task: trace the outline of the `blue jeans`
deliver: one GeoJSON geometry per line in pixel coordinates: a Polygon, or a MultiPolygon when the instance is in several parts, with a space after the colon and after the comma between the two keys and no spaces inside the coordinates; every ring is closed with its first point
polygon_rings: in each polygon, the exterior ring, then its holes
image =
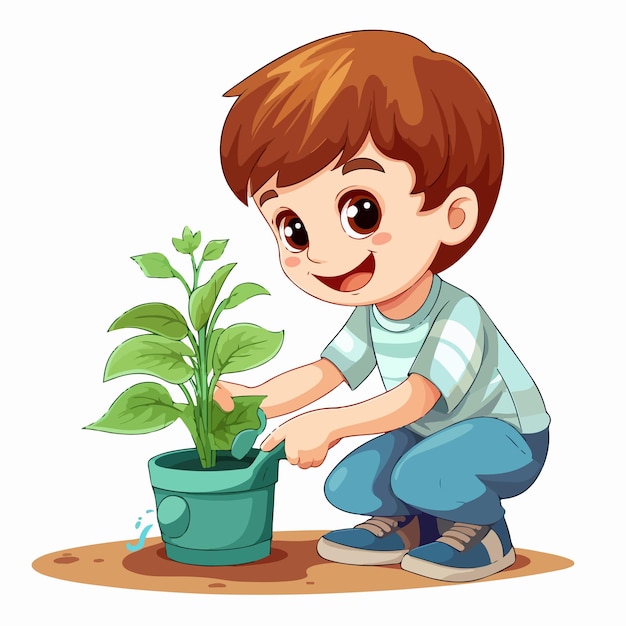
{"type": "Polygon", "coordinates": [[[424,512],[444,519],[490,526],[505,515],[500,500],[523,493],[536,479],[545,461],[548,447],[548,430],[524,436],[509,424],[494,418],[473,418],[450,426],[427,437],[423,437],[406,428],[401,428],[376,437],[353,451],[334,468],[325,483],[325,494],[330,503],[343,511],[364,515],[410,515],[424,512]]]}

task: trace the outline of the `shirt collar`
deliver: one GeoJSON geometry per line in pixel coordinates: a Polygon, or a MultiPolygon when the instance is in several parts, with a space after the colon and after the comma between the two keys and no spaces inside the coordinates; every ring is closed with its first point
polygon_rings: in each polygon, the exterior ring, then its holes
{"type": "Polygon", "coordinates": [[[373,315],[378,324],[382,327],[390,331],[396,332],[403,331],[416,326],[425,320],[432,309],[439,294],[442,281],[438,275],[434,274],[430,290],[426,299],[417,311],[407,318],[398,320],[389,318],[383,315],[379,310],[375,304],[371,306],[373,315]]]}

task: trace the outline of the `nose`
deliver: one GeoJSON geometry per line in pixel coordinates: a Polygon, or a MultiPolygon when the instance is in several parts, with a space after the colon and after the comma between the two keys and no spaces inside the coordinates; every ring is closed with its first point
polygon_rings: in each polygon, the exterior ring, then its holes
{"type": "Polygon", "coordinates": [[[331,257],[332,253],[331,250],[333,246],[327,233],[321,232],[323,233],[317,233],[315,237],[309,236],[309,244],[306,250],[307,257],[312,263],[319,264],[326,263],[331,257]]]}
{"type": "Polygon", "coordinates": [[[313,251],[309,242],[306,252],[307,257],[312,263],[319,264],[325,263],[327,259],[322,256],[322,251],[317,245],[313,251]]]}
{"type": "Polygon", "coordinates": [[[327,219],[321,219],[317,219],[311,218],[307,223],[308,245],[306,249],[307,259],[314,264],[323,264],[335,260],[341,253],[344,244],[343,239],[344,234],[338,219],[335,224],[327,219]]]}
{"type": "Polygon", "coordinates": [[[337,255],[338,249],[338,242],[333,243],[328,233],[322,233],[313,238],[313,242],[309,236],[309,244],[306,250],[306,255],[311,263],[326,263],[333,258],[333,254],[337,255]]]}

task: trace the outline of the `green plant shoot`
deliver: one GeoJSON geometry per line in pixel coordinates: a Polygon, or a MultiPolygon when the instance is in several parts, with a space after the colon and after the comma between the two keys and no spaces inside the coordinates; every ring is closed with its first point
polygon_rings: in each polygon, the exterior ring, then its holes
{"type": "Polygon", "coordinates": [[[230,450],[237,435],[245,431],[251,436],[265,425],[257,414],[264,396],[242,396],[234,398],[235,409],[225,413],[212,398],[221,374],[245,371],[264,364],[277,354],[283,343],[283,331],[273,332],[251,323],[235,323],[224,328],[217,328],[217,323],[224,310],[232,309],[258,295],[270,295],[266,289],[255,283],[241,283],[234,287],[228,296],[220,300],[223,287],[237,263],[230,263],[217,268],[207,282],[201,284],[200,277],[204,262],[220,260],[229,240],[213,240],[208,242],[200,256],[195,255],[201,244],[201,232],[193,233],[187,225],[179,238],[173,237],[172,242],[177,252],[190,258],[192,279],[190,283],[170,263],[167,257],[160,253],[150,253],[132,257],[148,278],[174,278],[181,282],[187,294],[187,318],[176,308],[166,303],[154,302],[138,305],[119,316],[108,329],[138,329],[147,332],[123,341],[111,354],[105,366],[104,381],[132,374],[142,374],[155,377],[179,389],[185,401],[177,402],[162,384],[154,382],[140,382],[123,391],[103,416],[84,428],[119,434],[139,434],[153,432],[168,426],[180,418],[190,432],[204,468],[215,467],[217,450],[230,450]]]}

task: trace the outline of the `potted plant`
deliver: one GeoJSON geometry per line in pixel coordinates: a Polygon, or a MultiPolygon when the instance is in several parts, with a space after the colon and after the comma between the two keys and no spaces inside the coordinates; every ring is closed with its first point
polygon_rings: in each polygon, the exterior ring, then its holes
{"type": "Polygon", "coordinates": [[[200,278],[203,265],[222,256],[228,240],[212,240],[207,243],[200,257],[196,257],[202,234],[185,227],[180,238],[171,239],[176,251],[189,257],[192,271],[190,283],[173,267],[165,255],[155,252],[132,257],[148,278],[176,278],[186,290],[188,319],[176,308],[163,302],[141,304],[121,314],[108,329],[138,329],[145,332],[124,341],[112,352],[105,366],[104,381],[127,375],[142,374],[158,378],[178,390],[181,400],[176,402],[166,387],[156,382],[140,382],[123,391],[102,417],[84,428],[111,433],[138,434],[153,432],[168,426],[180,418],[190,433],[196,448],[166,452],[149,460],[148,467],[157,507],[157,518],[168,557],[180,562],[204,565],[237,564],[261,559],[269,554],[273,511],[274,486],[278,476],[278,461],[285,456],[281,447],[267,453],[253,448],[254,441],[265,427],[265,416],[260,408],[263,396],[242,396],[234,398],[234,410],[226,412],[212,399],[220,375],[248,370],[267,362],[277,354],[283,342],[283,331],[273,332],[253,324],[235,323],[224,328],[216,326],[221,315],[255,296],[269,294],[261,285],[247,282],[236,285],[227,297],[220,300],[222,288],[237,263],[222,264],[204,284],[200,278]]]}

